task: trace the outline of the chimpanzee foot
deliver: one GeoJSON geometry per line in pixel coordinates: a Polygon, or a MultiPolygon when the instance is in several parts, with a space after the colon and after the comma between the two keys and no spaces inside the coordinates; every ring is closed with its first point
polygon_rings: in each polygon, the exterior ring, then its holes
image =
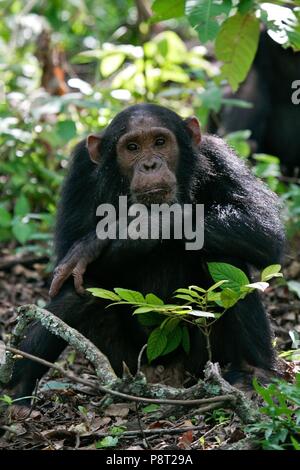
{"type": "Polygon", "coordinates": [[[184,383],[185,379],[185,372],[183,364],[171,364],[167,366],[159,365],[154,366],[144,365],[141,368],[141,370],[145,375],[149,383],[159,383],[170,386],[175,387],[182,387],[184,383]]]}
{"type": "Polygon", "coordinates": [[[262,385],[267,385],[271,383],[274,379],[279,377],[279,374],[274,370],[268,370],[247,365],[241,369],[232,368],[225,372],[224,377],[230,384],[242,391],[247,392],[254,392],[253,381],[255,378],[262,385]]]}

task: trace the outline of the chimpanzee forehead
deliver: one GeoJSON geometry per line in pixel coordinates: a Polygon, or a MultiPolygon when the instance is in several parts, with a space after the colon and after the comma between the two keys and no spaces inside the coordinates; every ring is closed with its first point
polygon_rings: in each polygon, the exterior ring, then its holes
{"type": "Polygon", "coordinates": [[[128,131],[131,131],[139,129],[149,129],[152,127],[164,127],[158,117],[149,113],[145,112],[139,112],[132,114],[128,122],[128,131]]]}

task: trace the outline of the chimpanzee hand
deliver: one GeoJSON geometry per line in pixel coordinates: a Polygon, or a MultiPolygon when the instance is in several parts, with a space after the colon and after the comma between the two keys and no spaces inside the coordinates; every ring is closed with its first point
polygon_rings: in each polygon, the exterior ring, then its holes
{"type": "MultiPolygon", "coordinates": [[[[57,295],[65,281],[72,275],[74,278],[74,286],[77,293],[81,295],[85,293],[83,285],[83,276],[88,265],[97,259],[107,247],[109,253],[108,255],[112,260],[115,253],[119,258],[124,252],[132,251],[135,257],[139,253],[145,254],[153,248],[160,241],[162,227],[159,225],[159,235],[158,239],[136,239],[131,237],[130,230],[127,234],[127,239],[123,238],[114,240],[97,238],[96,232],[91,232],[86,236],[75,242],[61,261],[54,271],[49,293],[51,299],[57,295]]],[[[148,214],[143,221],[141,218],[141,224],[145,223],[147,228],[149,223],[148,214]]],[[[116,233],[119,233],[119,220],[116,225],[116,233]]],[[[129,223],[135,218],[128,216],[129,223]]],[[[159,223],[156,219],[152,223],[159,223]]]]}
{"type": "Polygon", "coordinates": [[[49,292],[51,299],[57,295],[65,281],[72,275],[74,278],[74,286],[77,293],[81,295],[85,293],[85,290],[83,286],[83,275],[86,271],[87,265],[99,257],[109,240],[101,240],[97,238],[95,233],[92,233],[73,244],[65,257],[61,261],[59,265],[55,268],[49,292]]]}

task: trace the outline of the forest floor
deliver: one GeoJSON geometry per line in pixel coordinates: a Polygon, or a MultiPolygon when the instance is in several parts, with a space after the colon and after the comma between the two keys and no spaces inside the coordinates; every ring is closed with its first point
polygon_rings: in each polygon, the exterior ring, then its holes
{"type": "MultiPolygon", "coordinates": [[[[112,402],[109,398],[104,404],[101,396],[92,395],[84,386],[72,383],[55,371],[51,371],[41,380],[35,393],[37,397],[29,415],[0,419],[0,449],[86,449],[107,448],[135,450],[148,448],[160,450],[175,449],[213,449],[239,441],[245,437],[241,424],[234,412],[223,409],[218,409],[202,414],[197,413],[197,409],[178,410],[170,406],[162,411],[158,405],[143,406],[130,402],[112,402]],[[155,430],[162,430],[159,434],[155,434],[155,430]],[[128,431],[135,431],[128,436],[128,431]],[[189,429],[181,432],[181,428],[189,429]]],[[[10,331],[16,320],[16,306],[32,303],[44,308],[48,298],[49,276],[45,260],[18,258],[9,254],[9,250],[4,249],[0,255],[0,327],[3,338],[10,331]]],[[[300,298],[290,292],[286,286],[278,286],[274,280],[272,285],[264,295],[264,302],[271,317],[276,340],[276,347],[279,351],[290,350],[292,342],[288,332],[292,330],[300,332],[300,298]]],[[[67,348],[58,363],[79,377],[88,379],[94,375],[93,370],[82,356],[67,348]]],[[[300,280],[300,254],[294,253],[286,258],[284,273],[287,280],[300,280]]],[[[256,399],[253,393],[252,400],[256,399]]]]}

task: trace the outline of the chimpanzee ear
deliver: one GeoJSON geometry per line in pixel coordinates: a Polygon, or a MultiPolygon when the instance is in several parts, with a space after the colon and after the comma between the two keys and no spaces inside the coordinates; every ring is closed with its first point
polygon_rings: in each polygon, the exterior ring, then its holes
{"type": "Polygon", "coordinates": [[[193,116],[184,120],[189,132],[191,135],[193,143],[197,146],[200,144],[201,140],[201,135],[200,124],[198,120],[195,116],[193,116]]]}
{"type": "Polygon", "coordinates": [[[87,137],[86,144],[91,159],[94,163],[98,164],[100,160],[100,145],[102,137],[102,135],[98,134],[91,134],[87,137]]]}

